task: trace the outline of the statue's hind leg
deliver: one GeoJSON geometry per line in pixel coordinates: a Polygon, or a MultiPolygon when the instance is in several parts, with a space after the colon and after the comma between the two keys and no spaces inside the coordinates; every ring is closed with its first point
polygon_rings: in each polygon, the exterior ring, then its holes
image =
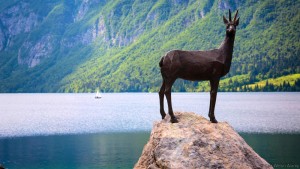
{"type": "Polygon", "coordinates": [[[172,86],[176,79],[166,79],[165,82],[165,93],[168,104],[169,114],[171,118],[171,122],[174,123],[178,123],[178,121],[173,112],[172,106],[171,95],[171,90],[172,86]]]}
{"type": "Polygon", "coordinates": [[[165,84],[164,79],[163,82],[159,92],[160,107],[160,112],[163,120],[165,118],[166,114],[164,110],[164,98],[165,84]]]}

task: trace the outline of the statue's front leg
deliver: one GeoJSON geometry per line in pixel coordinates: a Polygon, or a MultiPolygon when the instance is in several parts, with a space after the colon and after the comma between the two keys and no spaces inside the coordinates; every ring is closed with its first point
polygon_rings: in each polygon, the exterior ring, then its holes
{"type": "Polygon", "coordinates": [[[209,113],[210,121],[213,123],[218,123],[218,122],[215,117],[214,113],[216,100],[217,96],[217,92],[219,83],[219,79],[212,79],[214,80],[210,80],[211,89],[210,94],[210,102],[209,113]]]}

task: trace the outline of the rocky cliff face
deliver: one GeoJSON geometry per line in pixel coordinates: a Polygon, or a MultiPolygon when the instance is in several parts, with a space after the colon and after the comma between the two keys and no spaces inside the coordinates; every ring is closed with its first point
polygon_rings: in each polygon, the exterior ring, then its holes
{"type": "MultiPolygon", "coordinates": [[[[237,30],[237,36],[234,49],[234,58],[228,78],[219,89],[223,91],[247,90],[257,82],[290,74],[299,73],[299,32],[299,15],[300,1],[282,1],[275,3],[271,0],[267,0],[262,3],[258,1],[227,0],[223,1],[193,0],[153,0],[149,1],[133,0],[47,0],[40,1],[27,0],[2,0],[0,6],[0,92],[93,92],[98,87],[104,92],[135,92],[139,91],[152,92],[158,91],[161,83],[157,63],[162,55],[166,52],[173,49],[186,50],[209,50],[219,46],[224,37],[225,29],[222,19],[222,15],[228,16],[228,9],[235,11],[240,8],[239,16],[241,20],[237,30]],[[228,82],[233,81],[238,82],[233,84],[228,82]]],[[[180,81],[173,89],[177,91],[202,91],[209,90],[206,83],[180,81]]]]}
{"type": "Polygon", "coordinates": [[[54,47],[54,41],[53,36],[52,36],[48,34],[42,37],[37,41],[25,41],[21,47],[19,48],[18,55],[18,63],[21,64],[25,64],[29,66],[27,67],[33,67],[39,64],[41,60],[50,56],[50,54],[52,54],[54,47]]]}
{"type": "Polygon", "coordinates": [[[30,8],[29,4],[21,1],[21,2],[11,6],[0,12],[0,51],[4,50],[7,47],[9,47],[13,45],[12,40],[16,36],[22,33],[27,33],[29,32],[38,25],[40,19],[36,12],[30,8]]]}
{"type": "Polygon", "coordinates": [[[86,15],[90,8],[96,5],[101,5],[99,0],[84,0],[76,2],[74,1],[70,1],[63,4],[59,1],[47,2],[45,6],[40,5],[40,7],[36,8],[31,4],[23,0],[17,2],[12,4],[0,11],[0,51],[17,51],[18,63],[20,65],[26,65],[30,68],[34,67],[40,63],[43,59],[55,56],[53,52],[68,50],[72,50],[73,47],[80,45],[88,45],[95,41],[99,36],[102,41],[108,40],[105,35],[106,29],[103,16],[101,15],[97,17],[96,21],[89,23],[83,28],[70,35],[67,33],[71,31],[65,28],[69,27],[71,29],[75,29],[86,15]],[[47,4],[47,9],[44,9],[47,4]],[[56,44],[62,44],[60,46],[56,44]]]}
{"type": "MultiPolygon", "coordinates": [[[[135,41],[139,36],[145,32],[146,28],[156,27],[168,19],[172,5],[178,6],[186,4],[181,6],[188,6],[188,1],[177,0],[167,6],[157,5],[151,9],[154,4],[147,2],[142,2],[128,1],[120,2],[114,5],[108,1],[94,0],[72,0],[62,2],[58,0],[48,1],[44,3],[39,2],[35,4],[22,0],[20,0],[8,5],[5,3],[0,3],[0,5],[7,5],[0,10],[0,51],[17,51],[14,57],[18,57],[18,65],[25,65],[31,68],[41,63],[44,59],[59,55],[65,55],[60,51],[71,51],[76,48],[91,45],[96,41],[101,42],[98,46],[113,47],[120,47],[125,46],[135,41]],[[112,9],[102,9],[107,3],[112,9]],[[168,14],[164,14],[164,8],[167,8],[168,14]],[[139,18],[134,21],[125,18],[139,18]],[[120,21],[124,19],[124,23],[120,21]]],[[[189,25],[197,19],[195,18],[185,19],[185,25],[189,25]]],[[[200,10],[199,15],[204,18],[204,12],[200,10]]]]}
{"type": "Polygon", "coordinates": [[[215,168],[252,169],[256,168],[265,169],[274,168],[257,154],[253,150],[243,139],[229,124],[225,122],[221,122],[217,124],[210,123],[209,121],[202,117],[193,113],[175,113],[179,120],[179,123],[175,124],[170,123],[169,117],[167,117],[163,120],[155,123],[149,141],[145,146],[141,156],[135,167],[136,169],[149,168],[164,168],[181,169],[185,168],[189,169],[194,168],[215,168]]]}
{"type": "Polygon", "coordinates": [[[49,35],[45,35],[38,40],[34,40],[30,39],[30,34],[38,28],[41,24],[46,16],[48,9],[41,10],[33,8],[29,2],[22,0],[12,4],[0,11],[0,51],[18,51],[18,64],[25,64],[29,67],[33,67],[39,63],[41,59],[42,59],[51,55],[48,54],[52,53],[53,49],[52,45],[53,41],[49,35]]]}

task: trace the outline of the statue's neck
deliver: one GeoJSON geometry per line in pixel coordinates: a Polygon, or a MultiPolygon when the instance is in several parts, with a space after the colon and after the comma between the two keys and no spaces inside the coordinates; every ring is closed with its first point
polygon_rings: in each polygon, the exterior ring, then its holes
{"type": "Polygon", "coordinates": [[[224,64],[230,67],[232,58],[234,43],[235,35],[232,35],[230,36],[226,34],[226,36],[224,40],[220,46],[219,48],[221,55],[222,59],[224,62],[224,64]]]}

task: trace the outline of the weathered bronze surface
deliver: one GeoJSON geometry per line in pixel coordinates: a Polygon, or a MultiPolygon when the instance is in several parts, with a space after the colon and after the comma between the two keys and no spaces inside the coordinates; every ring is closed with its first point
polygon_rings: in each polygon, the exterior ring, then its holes
{"type": "Polygon", "coordinates": [[[232,22],[231,17],[231,12],[229,9],[229,19],[228,21],[224,15],[223,20],[226,27],[226,35],[224,40],[218,49],[216,49],[205,51],[192,51],[174,50],[170,51],[164,56],[160,59],[159,65],[161,69],[161,73],[163,81],[159,92],[160,106],[160,112],[163,120],[166,115],[164,108],[164,94],[167,100],[169,112],[168,112],[171,117],[171,123],[177,123],[178,121],[173,113],[171,99],[171,89],[173,85],[177,78],[194,81],[207,80],[210,82],[211,89],[210,94],[210,98],[209,115],[211,123],[217,123],[214,113],[215,106],[217,94],[220,78],[224,76],[229,72],[231,64],[234,43],[236,28],[239,24],[238,11],[236,13],[232,22]]]}

